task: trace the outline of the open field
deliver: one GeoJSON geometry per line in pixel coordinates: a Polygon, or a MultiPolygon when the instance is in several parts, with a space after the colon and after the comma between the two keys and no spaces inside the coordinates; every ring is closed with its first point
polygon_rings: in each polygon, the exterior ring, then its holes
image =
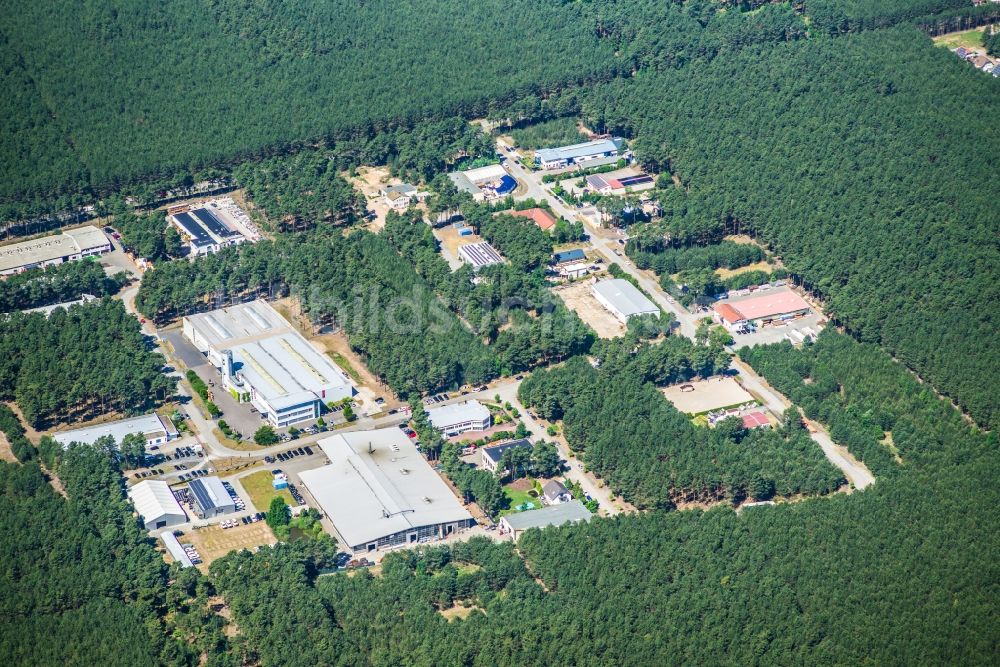
{"type": "Polygon", "coordinates": [[[741,404],[755,400],[734,378],[726,377],[688,382],[663,388],[661,392],[680,412],[688,414],[698,414],[712,410],[741,404]],[[694,390],[682,391],[681,387],[693,387],[694,390]]]}
{"type": "Polygon", "coordinates": [[[206,572],[211,562],[225,555],[231,551],[265,545],[274,545],[277,541],[271,530],[263,520],[245,525],[241,524],[233,528],[224,529],[216,525],[190,530],[178,538],[181,543],[194,545],[203,561],[198,567],[201,571],[206,572]]]}
{"type": "Polygon", "coordinates": [[[475,611],[485,613],[481,608],[475,605],[468,606],[454,605],[452,607],[438,611],[440,614],[449,621],[456,618],[463,620],[470,616],[475,611]]]}
{"type": "Polygon", "coordinates": [[[627,329],[619,321],[598,302],[591,292],[592,280],[572,283],[552,290],[562,299],[568,308],[572,310],[602,338],[613,338],[623,335],[627,329]]]}
{"type": "Polygon", "coordinates": [[[292,497],[288,489],[275,490],[272,485],[273,476],[270,470],[262,470],[238,479],[240,484],[248,496],[250,501],[258,511],[267,511],[273,497],[278,496],[282,497],[288,505],[293,507],[297,504],[292,497]]]}
{"type": "Polygon", "coordinates": [[[720,279],[725,279],[732,276],[753,271],[764,271],[768,273],[772,272],[774,267],[766,261],[763,261],[734,269],[719,268],[714,270],[716,274],[720,279]]]}
{"type": "Polygon", "coordinates": [[[934,38],[933,41],[936,45],[952,49],[960,47],[982,50],[984,50],[982,43],[985,28],[978,28],[970,30],[940,35],[934,38]]]}

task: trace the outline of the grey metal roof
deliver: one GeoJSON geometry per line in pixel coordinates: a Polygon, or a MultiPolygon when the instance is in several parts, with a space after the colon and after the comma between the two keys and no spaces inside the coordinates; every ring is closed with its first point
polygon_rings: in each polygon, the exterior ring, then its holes
{"type": "Polygon", "coordinates": [[[0,271],[6,271],[23,266],[41,263],[80,253],[111,244],[103,232],[92,225],[88,225],[72,230],[65,230],[61,233],[2,246],[0,246],[0,271]]]}
{"type": "Polygon", "coordinates": [[[127,434],[140,433],[148,438],[157,434],[168,435],[172,437],[177,436],[177,429],[166,419],[162,419],[154,413],[146,415],[52,434],[53,438],[65,447],[72,442],[92,444],[100,438],[106,436],[112,436],[118,445],[127,434]]]}
{"type": "Polygon", "coordinates": [[[349,546],[361,545],[396,533],[439,524],[469,520],[471,516],[441,477],[430,466],[410,439],[396,427],[365,431],[338,433],[317,443],[329,460],[329,465],[300,473],[300,478],[349,546]]]}
{"type": "Polygon", "coordinates": [[[589,521],[592,515],[580,500],[573,500],[568,502],[555,505],[536,510],[531,510],[505,516],[503,520],[514,530],[524,530],[532,528],[540,528],[563,525],[567,523],[576,523],[582,521],[589,521]]]}
{"type": "Polygon", "coordinates": [[[205,511],[220,508],[230,508],[236,505],[218,477],[205,477],[198,479],[192,480],[189,485],[196,503],[205,511]]]}
{"type": "Polygon", "coordinates": [[[462,172],[451,172],[448,175],[451,180],[460,192],[466,192],[473,195],[481,194],[481,190],[462,172]]]}
{"type": "Polygon", "coordinates": [[[627,317],[646,313],[659,314],[659,308],[628,281],[623,279],[613,279],[595,283],[593,290],[614,306],[622,314],[627,317]]]}
{"type": "Polygon", "coordinates": [[[609,153],[617,153],[623,144],[623,140],[617,138],[613,139],[603,139],[549,149],[541,149],[536,152],[536,156],[543,161],[574,160],[609,153]]]}

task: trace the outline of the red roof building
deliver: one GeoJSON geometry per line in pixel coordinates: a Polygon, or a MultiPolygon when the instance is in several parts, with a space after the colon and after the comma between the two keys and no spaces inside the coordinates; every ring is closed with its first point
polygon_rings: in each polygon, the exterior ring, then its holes
{"type": "Polygon", "coordinates": [[[515,211],[510,214],[516,217],[522,217],[530,219],[542,230],[548,230],[556,225],[556,220],[547,210],[540,208],[533,208],[524,210],[515,211]]]}
{"type": "Polygon", "coordinates": [[[742,420],[744,427],[748,429],[754,429],[764,427],[770,427],[770,422],[764,413],[759,411],[743,415],[742,420]]]}
{"type": "Polygon", "coordinates": [[[713,307],[718,316],[730,324],[736,324],[740,322],[745,321],[745,317],[731,305],[727,303],[717,304],[713,307]]]}

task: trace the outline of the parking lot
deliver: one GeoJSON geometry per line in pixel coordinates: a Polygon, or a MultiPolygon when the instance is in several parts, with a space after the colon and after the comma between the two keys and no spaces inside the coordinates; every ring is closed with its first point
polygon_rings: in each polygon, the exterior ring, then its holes
{"type": "Polygon", "coordinates": [[[816,336],[824,327],[826,318],[812,311],[809,314],[783,323],[763,326],[758,328],[755,332],[747,334],[733,334],[734,342],[733,349],[739,349],[744,347],[769,344],[788,340],[794,344],[799,344],[798,335],[804,338],[811,335],[816,336]]]}
{"type": "Polygon", "coordinates": [[[275,544],[277,540],[264,520],[260,520],[247,524],[241,523],[231,528],[223,528],[219,525],[213,525],[187,530],[178,539],[183,546],[190,545],[196,550],[202,562],[196,566],[205,573],[212,561],[234,550],[275,544]]]}

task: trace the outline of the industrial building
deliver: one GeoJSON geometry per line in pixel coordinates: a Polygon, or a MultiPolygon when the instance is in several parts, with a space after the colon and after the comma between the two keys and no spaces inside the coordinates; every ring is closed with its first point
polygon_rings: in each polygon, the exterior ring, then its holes
{"type": "Polygon", "coordinates": [[[552,259],[552,264],[558,265],[582,262],[586,261],[586,256],[584,250],[578,248],[554,253],[552,259]]]}
{"type": "Polygon", "coordinates": [[[230,221],[224,209],[210,202],[193,207],[180,206],[169,209],[168,219],[181,235],[187,244],[192,257],[219,252],[223,248],[241,243],[247,240],[234,223],[230,221]]]}
{"type": "Polygon", "coordinates": [[[516,542],[524,532],[532,528],[543,528],[589,521],[592,515],[580,500],[571,500],[548,506],[542,509],[530,510],[506,515],[500,519],[500,534],[511,537],[516,542]]]}
{"type": "Polygon", "coordinates": [[[483,267],[504,262],[503,258],[496,249],[491,246],[488,242],[481,241],[463,245],[458,248],[458,253],[461,259],[477,270],[483,267]]]}
{"type": "Polygon", "coordinates": [[[463,403],[453,404],[427,410],[429,421],[437,429],[449,437],[468,431],[487,430],[491,424],[491,412],[477,400],[473,399],[463,403]]]}
{"type": "Polygon", "coordinates": [[[0,276],[14,275],[32,268],[43,267],[103,254],[111,251],[112,247],[111,242],[102,231],[90,224],[76,229],[65,230],[58,234],[15,243],[0,247],[0,276]]]}
{"type": "Polygon", "coordinates": [[[189,484],[196,512],[201,519],[211,518],[236,511],[235,501],[217,476],[193,479],[189,484]]]}
{"type": "Polygon", "coordinates": [[[183,321],[183,333],[222,374],[225,388],[239,396],[241,401],[249,401],[274,427],[283,427],[320,417],[324,404],[352,397],[354,389],[349,377],[296,331],[266,302],[257,301],[186,317],[183,321]]]}
{"type": "Polygon", "coordinates": [[[147,448],[158,446],[177,438],[179,434],[177,430],[169,419],[153,413],[146,415],[83,428],[53,433],[52,437],[66,448],[72,441],[89,445],[106,436],[111,436],[118,445],[126,435],[138,433],[145,435],[147,448]]]}
{"type": "Polygon", "coordinates": [[[655,188],[655,180],[650,176],[645,174],[613,176],[609,174],[593,174],[586,177],[587,189],[602,195],[621,195],[631,192],[638,192],[655,188]]]}
{"type": "Polygon", "coordinates": [[[449,178],[460,192],[466,192],[473,196],[475,201],[492,201],[508,195],[516,189],[516,181],[501,164],[495,164],[464,171],[448,173],[449,178]]]}
{"type": "Polygon", "coordinates": [[[166,531],[160,536],[168,552],[179,564],[182,568],[193,567],[193,562],[176,537],[171,531],[166,531]]]}
{"type": "Polygon", "coordinates": [[[187,522],[188,518],[171,491],[167,482],[160,480],[144,480],[128,489],[127,494],[144,523],[146,530],[155,530],[182,524],[187,522]]]}
{"type": "Polygon", "coordinates": [[[317,442],[330,461],[329,465],[300,473],[301,480],[332,523],[342,542],[356,552],[366,552],[406,544],[414,544],[444,537],[474,525],[474,521],[443,480],[430,466],[407,436],[396,427],[375,430],[341,433],[317,442]]]}
{"type": "Polygon", "coordinates": [[[787,287],[774,290],[769,290],[761,295],[739,300],[713,305],[713,319],[731,331],[738,331],[750,326],[759,326],[777,320],[787,320],[809,312],[809,304],[800,296],[787,287]]]}
{"type": "Polygon", "coordinates": [[[481,462],[484,468],[495,474],[500,473],[499,465],[504,453],[510,449],[523,448],[532,451],[532,444],[526,439],[519,439],[500,444],[486,447],[481,450],[481,462]]]}
{"type": "Polygon", "coordinates": [[[182,319],[183,335],[200,351],[207,356],[212,365],[219,369],[223,368],[226,358],[225,351],[238,345],[295,331],[289,323],[265,301],[257,300],[202,313],[187,316],[182,319]]]}
{"type": "Polygon", "coordinates": [[[420,191],[416,186],[406,183],[387,186],[381,192],[384,203],[394,210],[399,211],[406,210],[413,202],[421,202],[425,200],[429,193],[420,191]]]}
{"type": "Polygon", "coordinates": [[[600,139],[556,148],[540,149],[535,152],[534,159],[536,164],[545,170],[562,168],[572,165],[598,166],[598,160],[606,158],[616,159],[625,145],[624,139],[616,137],[607,139],[600,139]]]}
{"type": "Polygon", "coordinates": [[[55,311],[60,309],[69,310],[72,306],[85,305],[90,303],[99,302],[98,298],[89,294],[82,294],[80,299],[76,300],[23,310],[21,312],[26,314],[35,313],[43,314],[47,318],[55,311]]]}
{"type": "Polygon", "coordinates": [[[631,282],[623,279],[612,279],[595,283],[592,289],[595,298],[622,323],[626,324],[631,317],[645,315],[652,315],[659,318],[660,312],[659,308],[636,288],[631,282]]]}

